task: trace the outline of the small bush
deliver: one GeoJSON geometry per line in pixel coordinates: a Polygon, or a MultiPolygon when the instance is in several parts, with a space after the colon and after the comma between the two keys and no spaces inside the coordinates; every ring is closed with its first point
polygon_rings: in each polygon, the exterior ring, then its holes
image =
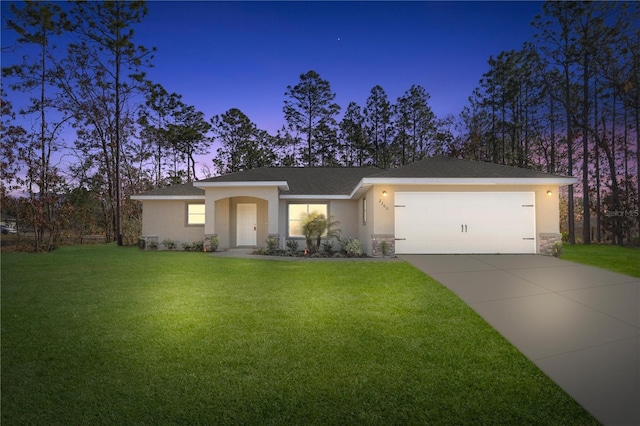
{"type": "Polygon", "coordinates": [[[170,239],[166,239],[162,241],[162,243],[167,250],[175,250],[177,246],[177,242],[170,239]]]}
{"type": "Polygon", "coordinates": [[[363,252],[361,242],[356,238],[350,236],[343,242],[344,246],[343,245],[343,250],[348,257],[357,257],[361,256],[363,252]]]}
{"type": "Polygon", "coordinates": [[[191,251],[193,247],[193,245],[189,242],[188,241],[181,244],[181,245],[184,251],[191,251]]]}
{"type": "Polygon", "coordinates": [[[554,257],[558,257],[562,255],[563,249],[563,245],[561,241],[555,241],[552,247],[552,254],[554,257]]]}
{"type": "Polygon", "coordinates": [[[267,245],[266,249],[268,255],[273,255],[277,254],[278,250],[278,241],[273,238],[269,238],[265,241],[267,245]]]}
{"type": "Polygon", "coordinates": [[[204,242],[202,241],[197,241],[192,243],[192,250],[198,252],[202,252],[204,249],[204,242]]]}
{"type": "Polygon", "coordinates": [[[321,252],[323,256],[330,257],[332,256],[334,251],[333,248],[333,242],[331,241],[323,241],[321,245],[321,252]]]}
{"type": "Polygon", "coordinates": [[[220,241],[218,236],[217,235],[213,235],[215,236],[210,237],[209,245],[212,252],[216,252],[219,246],[220,241]]]}
{"type": "Polygon", "coordinates": [[[380,249],[383,256],[387,256],[388,254],[388,242],[385,240],[383,240],[380,244],[380,249]]]}
{"type": "Polygon", "coordinates": [[[299,245],[297,240],[289,240],[286,242],[287,252],[288,254],[292,256],[296,256],[298,253],[299,249],[299,245]]]}

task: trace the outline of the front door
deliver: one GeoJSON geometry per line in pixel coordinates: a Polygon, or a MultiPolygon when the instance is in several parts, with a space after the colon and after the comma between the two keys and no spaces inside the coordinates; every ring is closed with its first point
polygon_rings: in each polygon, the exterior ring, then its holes
{"type": "Polygon", "coordinates": [[[257,204],[253,203],[238,203],[236,208],[237,210],[237,246],[255,246],[257,242],[257,204]]]}

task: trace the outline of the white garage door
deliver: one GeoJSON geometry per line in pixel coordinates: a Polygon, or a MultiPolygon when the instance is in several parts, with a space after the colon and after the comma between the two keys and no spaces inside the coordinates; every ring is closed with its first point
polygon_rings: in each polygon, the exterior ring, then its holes
{"type": "Polygon", "coordinates": [[[399,192],[395,196],[395,223],[396,253],[401,254],[488,253],[536,253],[535,226],[535,194],[530,192],[399,192]]]}

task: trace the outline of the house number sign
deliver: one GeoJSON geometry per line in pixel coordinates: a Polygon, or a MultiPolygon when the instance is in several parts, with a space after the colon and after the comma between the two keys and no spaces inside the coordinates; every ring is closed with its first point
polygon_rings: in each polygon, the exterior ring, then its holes
{"type": "Polygon", "coordinates": [[[379,199],[379,204],[388,211],[389,209],[389,207],[384,203],[382,199],[379,199]]]}

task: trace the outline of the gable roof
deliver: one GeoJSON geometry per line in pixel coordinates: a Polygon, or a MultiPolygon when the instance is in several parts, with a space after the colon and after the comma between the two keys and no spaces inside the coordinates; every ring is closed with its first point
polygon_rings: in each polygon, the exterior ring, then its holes
{"type": "Polygon", "coordinates": [[[205,194],[204,190],[194,187],[193,181],[185,184],[174,185],[155,189],[131,196],[131,199],[138,200],[142,199],[151,200],[155,199],[159,200],[170,199],[197,200],[205,200],[205,194]]]}
{"type": "Polygon", "coordinates": [[[470,160],[462,160],[454,157],[438,156],[434,156],[400,167],[383,171],[375,176],[382,178],[530,178],[547,179],[553,177],[564,178],[565,176],[554,175],[534,170],[497,164],[493,163],[470,160]]]}
{"type": "Polygon", "coordinates": [[[294,167],[272,168],[258,168],[207,179],[197,182],[195,186],[200,187],[231,186],[240,183],[250,186],[260,183],[268,183],[279,186],[283,191],[283,198],[308,195],[322,195],[327,196],[338,195],[347,196],[363,177],[371,176],[379,173],[381,169],[374,167],[294,167]]]}
{"type": "Polygon", "coordinates": [[[374,167],[289,167],[263,168],[241,171],[186,184],[166,187],[146,192],[130,197],[137,200],[168,199],[204,199],[204,188],[221,187],[235,187],[276,186],[281,189],[280,197],[284,199],[307,198],[351,198],[356,197],[373,184],[393,184],[416,185],[443,184],[549,184],[568,185],[576,182],[576,178],[545,173],[539,171],[484,162],[458,159],[453,157],[435,156],[397,168],[385,170],[374,167]]]}

